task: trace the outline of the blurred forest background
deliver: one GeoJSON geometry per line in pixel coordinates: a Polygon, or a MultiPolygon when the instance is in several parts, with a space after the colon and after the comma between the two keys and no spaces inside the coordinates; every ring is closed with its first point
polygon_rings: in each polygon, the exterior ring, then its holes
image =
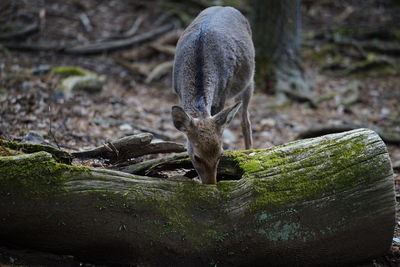
{"type": "MultiPolygon", "coordinates": [[[[183,135],[174,128],[170,114],[171,106],[179,102],[172,90],[171,72],[176,43],[182,31],[201,10],[212,5],[231,5],[242,11],[251,21],[255,21],[256,10],[264,10],[262,1],[231,1],[192,0],[188,1],[92,0],[0,0],[0,138],[6,139],[50,144],[69,151],[101,145],[109,140],[141,132],[152,132],[157,139],[184,142],[183,135]]],[[[255,148],[266,148],[298,139],[363,127],[377,131],[388,146],[395,173],[395,180],[400,179],[400,2],[392,0],[303,0],[299,7],[298,42],[298,67],[307,86],[306,92],[278,82],[281,76],[266,74],[257,77],[257,86],[250,108],[255,148]]],[[[225,149],[244,149],[238,117],[224,134],[225,149]]],[[[365,266],[399,266],[400,231],[396,228],[392,251],[385,257],[365,266]]],[[[7,264],[25,264],[27,258],[3,247],[0,251],[0,260],[7,264]]],[[[268,43],[269,33],[253,29],[254,37],[268,43]]],[[[256,44],[259,55],[264,53],[269,47],[258,40],[256,44]]],[[[103,166],[104,162],[91,162],[91,166],[103,166]]]]}

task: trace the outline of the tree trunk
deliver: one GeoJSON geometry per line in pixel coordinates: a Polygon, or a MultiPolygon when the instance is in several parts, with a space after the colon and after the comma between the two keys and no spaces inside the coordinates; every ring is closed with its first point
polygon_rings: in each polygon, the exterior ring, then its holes
{"type": "Polygon", "coordinates": [[[312,101],[310,86],[310,81],[306,79],[303,67],[299,57],[300,31],[300,0],[270,0],[266,1],[260,0],[252,0],[252,18],[253,38],[256,50],[256,83],[259,88],[276,93],[280,96],[286,95],[297,100],[304,101],[312,101]]]}
{"type": "MultiPolygon", "coordinates": [[[[274,148],[243,151],[228,151],[224,153],[218,175],[229,173],[232,180],[219,181],[216,185],[202,185],[190,180],[176,179],[162,179],[108,170],[78,167],[57,163],[48,152],[40,152],[18,156],[0,157],[0,239],[2,244],[17,245],[55,253],[74,255],[86,261],[114,264],[133,264],[149,266],[185,266],[189,265],[248,266],[281,266],[342,265],[365,261],[383,255],[390,248],[395,222],[393,175],[389,157],[384,143],[372,130],[360,129],[353,131],[298,141],[274,148]]],[[[184,154],[171,160],[182,160],[184,154]]]]}

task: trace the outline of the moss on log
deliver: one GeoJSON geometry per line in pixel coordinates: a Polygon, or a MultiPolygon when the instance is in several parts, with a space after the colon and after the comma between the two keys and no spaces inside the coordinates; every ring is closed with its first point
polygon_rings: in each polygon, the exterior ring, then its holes
{"type": "Polygon", "coordinates": [[[43,151],[47,152],[53,155],[53,156],[57,161],[62,163],[69,164],[72,162],[73,157],[68,153],[48,145],[40,144],[20,143],[11,141],[7,141],[0,139],[0,156],[11,154],[27,153],[31,153],[43,151]]]}
{"type": "Polygon", "coordinates": [[[281,266],[342,265],[365,261],[380,256],[390,248],[395,220],[393,175],[389,157],[385,145],[375,132],[364,129],[298,141],[269,149],[225,152],[223,160],[236,168],[236,180],[219,181],[216,185],[204,185],[188,180],[161,179],[124,173],[116,171],[78,167],[58,163],[46,152],[0,158],[0,243],[18,245],[56,253],[75,255],[81,259],[100,263],[177,266],[217,264],[221,266],[241,265],[252,266],[260,265],[281,266]]]}

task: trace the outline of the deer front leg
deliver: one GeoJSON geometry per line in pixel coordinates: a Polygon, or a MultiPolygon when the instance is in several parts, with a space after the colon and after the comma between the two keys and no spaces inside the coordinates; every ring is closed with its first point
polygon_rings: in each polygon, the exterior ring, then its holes
{"type": "Polygon", "coordinates": [[[243,136],[244,136],[245,146],[246,149],[251,149],[252,147],[252,138],[251,121],[250,123],[248,108],[253,91],[254,84],[251,82],[241,96],[242,105],[241,109],[241,124],[243,136]]]}

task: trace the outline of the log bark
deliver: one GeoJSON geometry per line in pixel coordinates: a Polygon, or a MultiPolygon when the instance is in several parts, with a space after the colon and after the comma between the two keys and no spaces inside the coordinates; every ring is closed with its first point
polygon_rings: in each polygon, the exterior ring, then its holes
{"type": "MultiPolygon", "coordinates": [[[[49,153],[44,152],[0,158],[0,244],[18,245],[55,253],[74,255],[83,260],[106,264],[127,264],[151,266],[186,266],[190,265],[247,266],[341,266],[366,261],[382,255],[390,248],[394,228],[395,218],[393,174],[386,146],[375,132],[364,129],[293,142],[275,148],[225,152],[221,164],[229,167],[232,180],[219,181],[216,185],[204,185],[188,180],[161,179],[108,170],[74,166],[57,163],[49,153]]],[[[220,167],[219,174],[225,172],[220,167]]]]}

